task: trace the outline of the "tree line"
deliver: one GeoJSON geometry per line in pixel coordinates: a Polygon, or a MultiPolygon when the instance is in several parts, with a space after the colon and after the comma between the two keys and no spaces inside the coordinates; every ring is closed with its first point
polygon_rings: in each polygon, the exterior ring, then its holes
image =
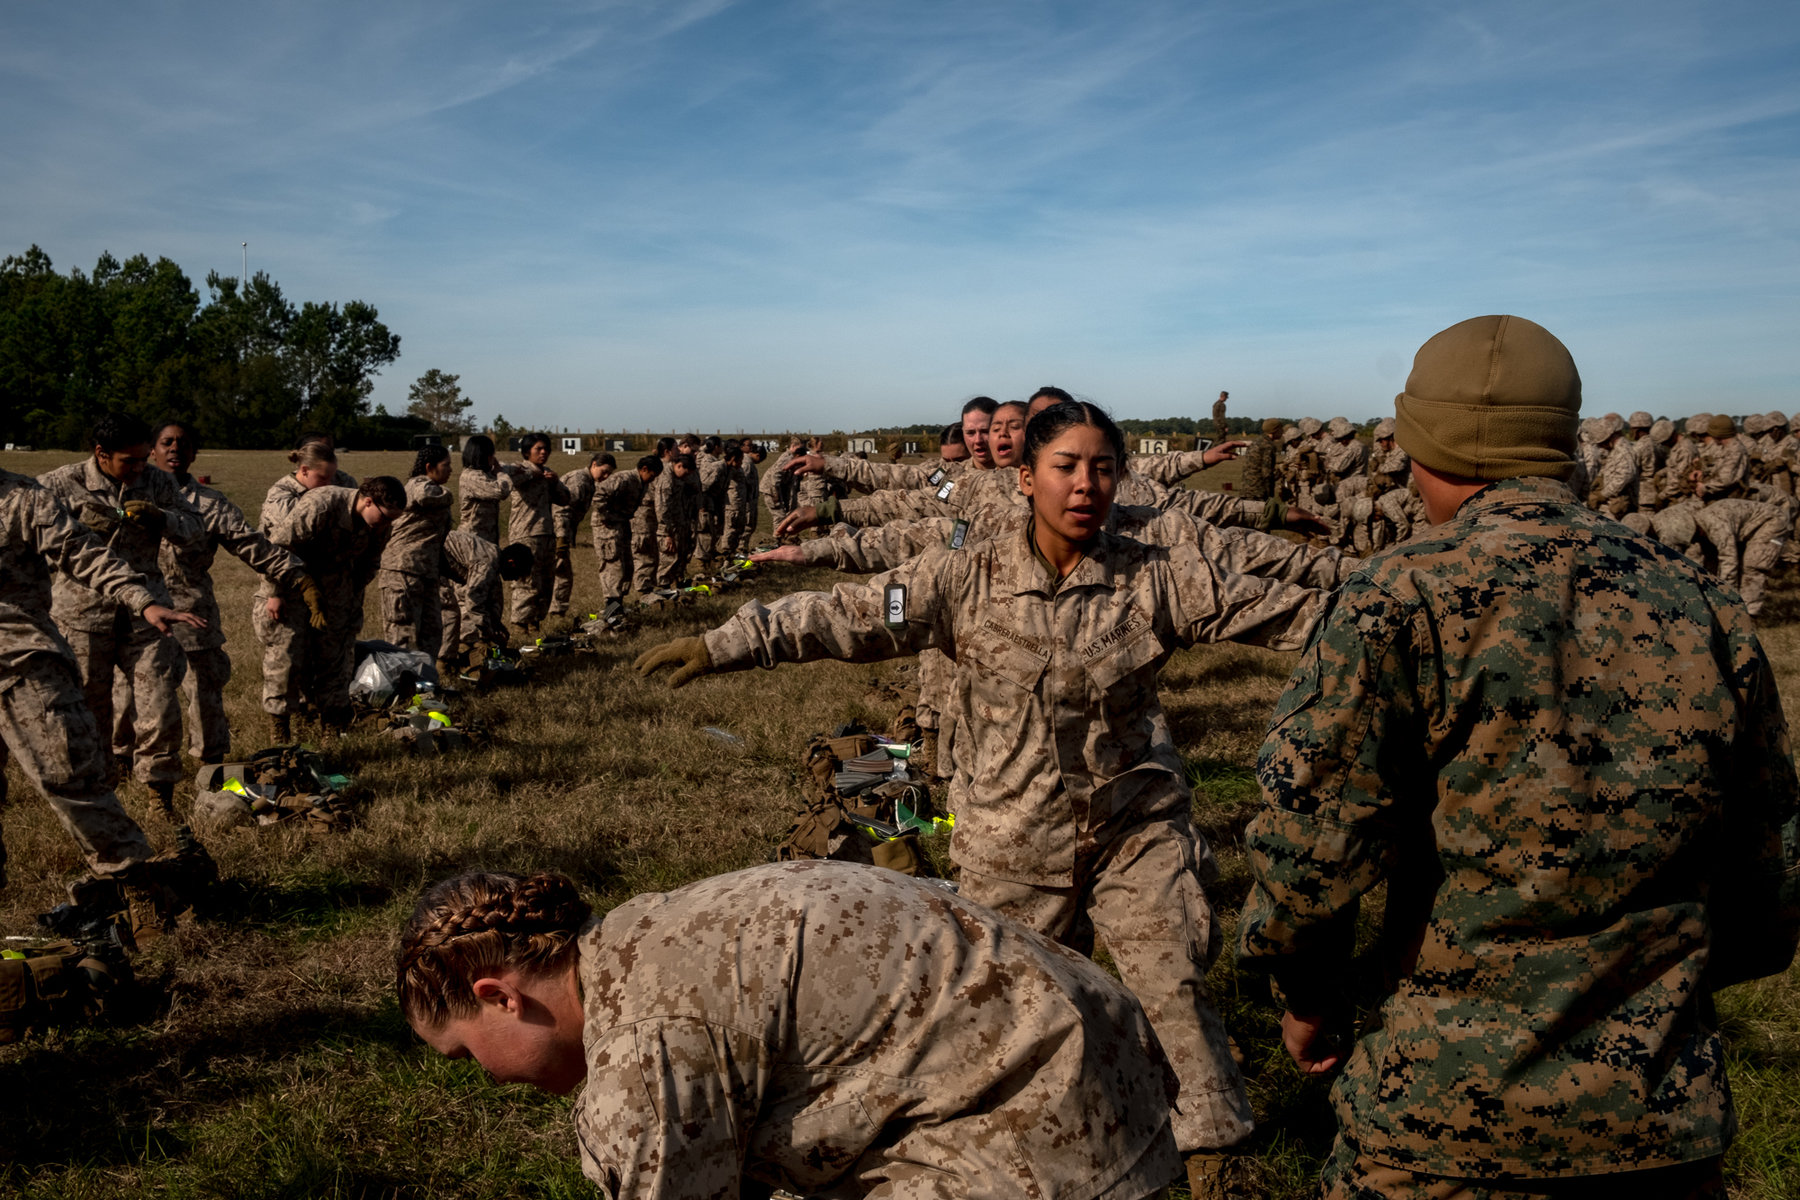
{"type": "Polygon", "coordinates": [[[221,447],[263,448],[289,445],[303,429],[330,429],[344,444],[405,446],[411,434],[430,428],[423,420],[369,411],[374,375],[398,358],[401,339],[381,322],[376,307],[363,301],[293,303],[264,271],[246,282],[209,271],[205,303],[182,268],[167,258],[135,255],[123,262],[104,252],[90,272],[58,273],[45,251],[36,246],[0,261],[0,442],[77,448],[101,410],[122,410],[149,420],[171,413],[192,421],[208,444],[221,447]]]}

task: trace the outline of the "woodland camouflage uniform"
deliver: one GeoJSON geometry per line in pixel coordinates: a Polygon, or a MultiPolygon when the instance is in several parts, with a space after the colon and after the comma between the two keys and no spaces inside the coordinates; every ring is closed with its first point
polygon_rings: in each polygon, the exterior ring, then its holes
{"type": "Polygon", "coordinates": [[[1720,1040],[1707,1010],[1710,989],[1785,967],[1795,946],[1796,784],[1773,676],[1741,607],[1685,560],[1581,508],[1560,482],[1522,479],[1493,483],[1443,527],[1370,563],[1343,587],[1277,708],[1258,769],[1267,805],[1248,833],[1256,882],[1241,925],[1240,961],[1273,970],[1291,1006],[1312,1012],[1347,967],[1356,899],[1386,877],[1391,944],[1414,954],[1386,964],[1397,982],[1375,1032],[1361,1039],[1333,1093],[1345,1137],[1373,1159],[1436,1175],[1558,1177],[1655,1167],[1722,1153],[1733,1129],[1720,1040]]]}
{"type": "Polygon", "coordinates": [[[1261,435],[1253,439],[1240,457],[1241,475],[1238,490],[1240,495],[1247,499],[1267,499],[1275,496],[1275,474],[1280,448],[1275,440],[1282,427],[1282,421],[1272,420],[1264,423],[1261,435]]]}
{"type": "Polygon", "coordinates": [[[1156,673],[1173,649],[1199,641],[1235,640],[1283,648],[1297,647],[1322,605],[1322,592],[1224,573],[1192,546],[1154,547],[1104,533],[1082,562],[1061,582],[1037,557],[1027,528],[956,550],[941,546],[863,584],[840,584],[833,592],[792,594],[766,606],[754,601],[704,639],[712,664],[721,670],[829,657],[870,662],[937,647],[957,660],[954,689],[945,717],[958,731],[953,755],[958,791],[951,856],[961,869],[961,893],[1054,937],[1069,938],[1084,911],[1156,1028],[1183,1086],[1174,1132],[1183,1150],[1232,1145],[1250,1132],[1251,1113],[1204,979],[1217,945],[1203,883],[1216,873],[1210,850],[1190,825],[1191,793],[1158,699],[1156,673]],[[889,605],[890,588],[902,589],[898,613],[889,605]]]}
{"type": "Polygon", "coordinates": [[[444,540],[451,529],[453,494],[422,474],[405,480],[406,508],[391,526],[381,555],[378,585],[387,642],[435,655],[442,637],[439,579],[444,540]]]}
{"type": "Polygon", "coordinates": [[[588,1071],[574,1114],[583,1171],[612,1200],[702,1200],[783,1190],[805,1196],[1023,1200],[1135,1200],[1155,1193],[1180,1170],[1167,1120],[1173,1085],[1143,1014],[1128,994],[1089,961],[948,892],[892,872],[832,862],[793,862],[713,877],[668,894],[640,895],[592,922],[577,941],[588,1071]]]}
{"type": "MultiPolygon", "coordinates": [[[[51,618],[52,576],[74,580],[136,614],[165,598],[150,589],[147,579],[83,528],[51,492],[27,476],[0,470],[0,810],[5,809],[5,758],[10,755],[26,778],[39,789],[96,874],[116,873],[153,855],[141,829],[126,813],[108,785],[108,760],[97,723],[85,700],[77,665],[51,618]]],[[[4,880],[5,850],[0,842],[0,880],[4,880]]]]}
{"type": "MultiPolygon", "coordinates": [[[[132,677],[137,729],[133,769],[138,781],[166,790],[182,779],[180,689],[187,663],[179,643],[158,634],[138,612],[64,574],[53,580],[51,615],[72,650],[83,681],[83,692],[98,729],[109,735],[113,726],[113,683],[115,670],[132,677]]],[[[188,504],[172,476],[147,464],[137,482],[127,488],[105,474],[91,456],[45,473],[39,481],[98,536],[144,579],[159,604],[171,604],[159,561],[164,540],[186,546],[203,537],[200,515],[188,504]],[[147,501],[161,510],[161,517],[143,521],[107,516],[131,503],[147,501]]]]}
{"type": "Polygon", "coordinates": [[[1511,1194],[1546,1180],[1571,1180],[1567,1195],[1666,1195],[1653,1184],[1688,1183],[1688,1163],[1714,1180],[1734,1123],[1710,992],[1788,966],[1800,933],[1800,797],[1774,677],[1742,605],[1688,561],[1583,506],[1559,478],[1572,468],[1581,383],[1566,349],[1542,328],[1516,317],[1479,317],[1427,341],[1398,402],[1400,438],[1417,461],[1458,480],[1490,479],[1444,524],[1368,562],[1336,592],[1277,708],[1257,768],[1265,805],[1245,835],[1254,884],[1239,925],[1239,963],[1268,971],[1289,1014],[1315,1021],[1346,1011],[1359,900],[1385,881],[1385,928],[1372,953],[1386,995],[1333,1087],[1341,1138],[1323,1179],[1327,1197],[1511,1194]],[[1678,1181],[1621,1174],[1673,1169],[1678,1181]]]}

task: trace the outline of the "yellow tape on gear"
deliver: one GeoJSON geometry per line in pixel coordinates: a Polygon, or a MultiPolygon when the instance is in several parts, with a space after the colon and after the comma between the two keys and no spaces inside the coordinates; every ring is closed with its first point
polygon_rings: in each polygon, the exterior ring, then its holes
{"type": "Polygon", "coordinates": [[[220,790],[234,793],[240,795],[248,796],[248,793],[241,781],[235,778],[228,778],[221,786],[220,790]]]}
{"type": "Polygon", "coordinates": [[[24,953],[13,950],[0,951],[0,959],[8,959],[23,960],[27,957],[24,953]]]}

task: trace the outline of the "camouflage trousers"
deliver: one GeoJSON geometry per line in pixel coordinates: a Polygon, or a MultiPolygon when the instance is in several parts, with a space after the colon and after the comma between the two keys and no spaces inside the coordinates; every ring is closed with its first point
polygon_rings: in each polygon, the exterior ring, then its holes
{"type": "Polygon", "coordinates": [[[1718,562],[1717,578],[1739,592],[1751,616],[1760,614],[1766,582],[1766,572],[1774,568],[1787,537],[1790,522],[1785,505],[1770,504],[1744,499],[1726,499],[1709,503],[1695,513],[1694,520],[1699,531],[1714,548],[1718,562]]]}
{"type": "Polygon", "coordinates": [[[600,591],[603,601],[622,600],[632,582],[634,566],[632,548],[632,533],[627,526],[615,526],[597,522],[593,528],[593,542],[599,566],[600,591]]]}
{"type": "Polygon", "coordinates": [[[554,536],[540,535],[519,541],[533,552],[532,568],[526,576],[513,582],[510,619],[515,625],[534,626],[540,623],[547,613],[554,585],[555,547],[554,536]]]}
{"type": "MultiPolygon", "coordinates": [[[[181,686],[185,707],[188,754],[202,762],[222,762],[230,748],[230,729],[224,706],[224,690],[232,675],[230,658],[222,646],[185,650],[187,668],[181,686]]],[[[135,740],[136,700],[132,677],[115,670],[113,689],[113,716],[112,744],[115,757],[123,757],[130,753],[135,740]]]]}
{"type": "Polygon", "coordinates": [[[703,563],[710,563],[718,549],[723,527],[721,515],[715,510],[703,503],[697,512],[694,533],[692,539],[693,553],[703,563]]]}
{"type": "Polygon", "coordinates": [[[438,578],[382,569],[378,578],[385,640],[404,648],[436,653],[442,637],[442,622],[438,578]]]}
{"type": "Polygon", "coordinates": [[[574,582],[573,549],[572,545],[566,548],[555,550],[552,571],[553,585],[548,611],[550,615],[563,615],[569,611],[574,582]]]}
{"type": "Polygon", "coordinates": [[[654,591],[659,564],[660,542],[654,528],[645,531],[634,524],[631,531],[630,543],[633,560],[632,577],[636,591],[641,595],[654,591]]]}
{"type": "Polygon", "coordinates": [[[727,525],[722,552],[727,559],[740,559],[749,553],[755,527],[754,510],[744,505],[737,505],[729,509],[726,516],[727,525]]]}
{"type": "Polygon", "coordinates": [[[938,734],[938,762],[923,764],[926,770],[942,778],[954,774],[954,765],[950,758],[952,739],[940,735],[941,714],[949,700],[955,666],[943,652],[934,648],[928,648],[920,652],[918,659],[919,696],[916,705],[916,719],[922,731],[938,734]]]}
{"type": "Polygon", "coordinates": [[[442,631],[438,651],[438,658],[450,660],[462,653],[462,648],[479,640],[503,645],[509,642],[503,616],[503,599],[496,576],[492,584],[475,586],[457,585],[446,579],[440,581],[440,618],[442,631]]]}
{"type": "MultiPolygon", "coordinates": [[[[10,755],[27,779],[41,792],[79,848],[90,869],[101,874],[118,871],[153,854],[142,830],[125,811],[107,782],[109,765],[98,727],[84,697],[80,677],[72,660],[46,652],[29,656],[20,674],[4,681],[0,693],[0,807],[4,807],[6,758],[10,755]]],[[[5,851],[0,844],[0,877],[4,874],[5,851]]]]}
{"type": "Polygon", "coordinates": [[[355,640],[361,628],[362,593],[347,582],[321,579],[319,583],[328,628],[317,631],[310,626],[307,607],[294,599],[285,602],[281,619],[270,618],[262,601],[254,602],[253,627],[264,649],[262,706],[265,712],[278,715],[295,713],[308,704],[321,711],[349,706],[348,688],[353,673],[355,640]]]}
{"type": "Polygon", "coordinates": [[[673,551],[664,550],[656,570],[656,583],[658,587],[665,588],[679,587],[683,582],[688,561],[692,551],[692,535],[687,533],[676,533],[673,537],[673,551]]]}
{"type": "Polygon", "coordinates": [[[1321,1174],[1321,1200],[1724,1200],[1726,1193],[1722,1176],[1722,1158],[1716,1157],[1678,1165],[1612,1174],[1538,1180],[1518,1179],[1492,1180],[1456,1178],[1422,1174],[1374,1161],[1361,1153],[1356,1145],[1340,1133],[1321,1174]]]}
{"type": "Polygon", "coordinates": [[[1255,1125],[1241,1075],[1230,1053],[1227,1033],[1206,985],[1207,969],[1216,954],[1213,915],[1201,881],[1218,873],[1209,848],[1195,834],[1187,817],[1148,820],[1108,832],[1106,840],[1084,838],[1077,852],[1074,888],[1054,888],[1015,882],[962,869],[958,894],[1085,953],[1091,950],[1081,918],[1108,949],[1127,988],[1138,998],[1179,1080],[1181,1094],[1171,1123],[1181,1152],[1232,1146],[1249,1135],[1255,1125]]]}
{"type": "Polygon", "coordinates": [[[112,628],[104,631],[67,630],[63,632],[74,654],[86,701],[97,729],[111,731],[114,723],[114,670],[131,677],[136,703],[133,774],[142,783],[174,783],[185,777],[181,761],[181,718],[179,690],[186,673],[186,656],[172,637],[163,637],[139,618],[120,613],[112,628]]]}

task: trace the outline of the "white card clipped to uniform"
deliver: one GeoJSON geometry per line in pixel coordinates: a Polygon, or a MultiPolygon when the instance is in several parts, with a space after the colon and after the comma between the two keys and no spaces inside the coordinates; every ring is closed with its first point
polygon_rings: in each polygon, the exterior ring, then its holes
{"type": "Polygon", "coordinates": [[[949,497],[956,485],[955,479],[949,479],[944,481],[938,489],[936,493],[936,498],[941,501],[947,501],[949,497]]]}
{"type": "Polygon", "coordinates": [[[885,590],[885,623],[888,628],[897,630],[905,627],[907,623],[906,609],[907,591],[905,584],[896,582],[888,584],[885,590]]]}
{"type": "Polygon", "coordinates": [[[948,548],[959,551],[963,546],[966,540],[969,524],[968,518],[958,518],[954,523],[952,532],[948,541],[948,548]]]}

